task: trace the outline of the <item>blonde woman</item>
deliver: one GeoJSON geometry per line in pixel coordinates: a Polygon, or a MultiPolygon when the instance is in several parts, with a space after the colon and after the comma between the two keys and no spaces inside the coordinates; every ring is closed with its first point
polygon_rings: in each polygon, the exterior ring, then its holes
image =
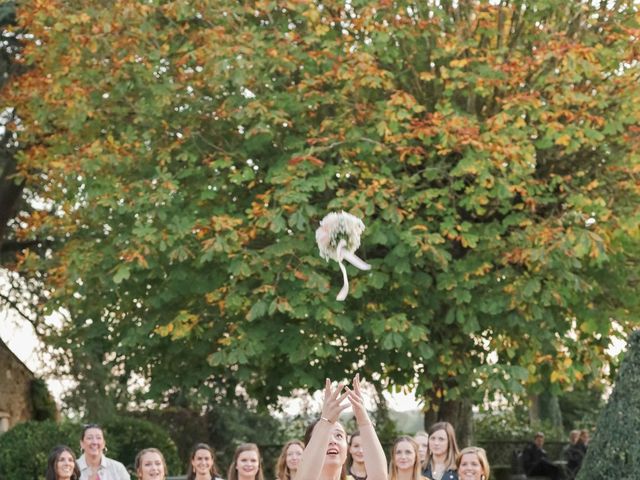
{"type": "Polygon", "coordinates": [[[142,450],[136,455],[135,464],[136,473],[138,480],[162,480],[166,479],[167,471],[166,463],[163,454],[157,448],[147,448],[142,450]]]}
{"type": "Polygon", "coordinates": [[[428,446],[428,442],[429,436],[425,431],[417,431],[413,438],[416,443],[417,443],[418,447],[419,458],[421,465],[421,471],[423,474],[423,476],[427,466],[428,446]]]}
{"type": "Polygon", "coordinates": [[[490,469],[485,450],[479,447],[469,447],[462,449],[457,457],[456,463],[458,475],[460,480],[489,480],[490,469]]]}
{"type": "Polygon", "coordinates": [[[391,454],[391,459],[389,469],[389,480],[423,480],[424,478],[421,473],[421,464],[419,458],[419,448],[414,439],[408,436],[401,436],[396,439],[392,447],[391,454]]]}
{"type": "Polygon", "coordinates": [[[291,480],[295,477],[302,455],[304,448],[303,442],[296,440],[291,440],[284,445],[276,463],[275,470],[277,480],[291,480]]]}

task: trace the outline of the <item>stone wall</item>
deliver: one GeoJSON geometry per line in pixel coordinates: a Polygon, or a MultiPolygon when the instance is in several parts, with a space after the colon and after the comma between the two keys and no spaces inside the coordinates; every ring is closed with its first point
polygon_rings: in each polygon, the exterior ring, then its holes
{"type": "Polygon", "coordinates": [[[30,420],[33,416],[32,412],[31,397],[30,392],[31,382],[34,378],[33,374],[11,351],[0,339],[0,433],[4,432],[18,423],[24,421],[30,420]]]}

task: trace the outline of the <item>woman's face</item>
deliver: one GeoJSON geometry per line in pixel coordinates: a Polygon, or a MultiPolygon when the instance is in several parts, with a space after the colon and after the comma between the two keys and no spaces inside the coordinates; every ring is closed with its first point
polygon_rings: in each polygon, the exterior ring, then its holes
{"type": "Polygon", "coordinates": [[[140,465],[137,472],[139,480],[163,480],[165,477],[164,465],[161,456],[156,452],[146,452],[140,459],[140,465]]]}
{"type": "Polygon", "coordinates": [[[86,455],[91,456],[101,456],[104,450],[105,446],[105,442],[102,430],[99,428],[88,428],[84,433],[80,444],[86,455]]]}
{"type": "Polygon", "coordinates": [[[58,457],[56,461],[55,467],[55,471],[57,480],[70,479],[74,471],[75,465],[75,461],[71,453],[67,451],[63,451],[58,457]]]}
{"type": "Polygon", "coordinates": [[[296,444],[291,444],[288,448],[286,454],[286,464],[287,468],[291,471],[297,471],[303,451],[303,449],[300,445],[296,444]]]}
{"type": "Polygon", "coordinates": [[[345,430],[340,423],[336,422],[333,427],[326,452],[324,465],[333,465],[337,464],[341,466],[345,463],[347,454],[347,448],[348,448],[345,430]]]}
{"type": "Polygon", "coordinates": [[[417,455],[412,444],[407,441],[401,441],[396,444],[393,451],[394,461],[398,471],[411,471],[415,466],[417,455]]]}
{"type": "Polygon", "coordinates": [[[364,455],[360,436],[356,436],[351,438],[351,444],[349,447],[349,453],[353,459],[354,463],[364,463],[364,455]]]}
{"type": "Polygon", "coordinates": [[[447,454],[448,446],[448,436],[445,430],[437,430],[430,435],[428,441],[429,450],[433,455],[438,456],[443,456],[447,454]]]}
{"type": "Polygon", "coordinates": [[[466,453],[461,457],[458,472],[460,480],[481,480],[483,473],[482,466],[478,457],[475,453],[466,453]]]}
{"type": "Polygon", "coordinates": [[[211,453],[206,449],[198,449],[195,453],[191,461],[191,464],[194,472],[199,476],[206,476],[211,474],[211,470],[213,463],[213,459],[211,453]]]}
{"type": "Polygon", "coordinates": [[[427,454],[428,448],[428,435],[419,435],[414,438],[418,446],[418,455],[421,462],[425,462],[427,454]]]}
{"type": "Polygon", "coordinates": [[[258,453],[254,450],[248,450],[240,453],[236,461],[236,469],[238,473],[238,477],[251,478],[255,477],[259,470],[259,458],[258,453]]]}

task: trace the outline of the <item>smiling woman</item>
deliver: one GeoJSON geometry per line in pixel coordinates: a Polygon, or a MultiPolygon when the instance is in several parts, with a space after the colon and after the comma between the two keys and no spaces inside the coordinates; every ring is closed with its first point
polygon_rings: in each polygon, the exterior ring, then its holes
{"type": "Polygon", "coordinates": [[[460,480],[489,480],[490,469],[485,450],[479,447],[467,447],[462,450],[458,456],[456,462],[458,473],[460,480]]]}
{"type": "Polygon", "coordinates": [[[97,424],[88,424],[83,427],[81,437],[80,446],[83,453],[77,462],[81,475],[81,480],[130,480],[130,476],[123,464],[114,460],[108,458],[103,454],[106,450],[106,446],[103,429],[97,424]]]}
{"type": "Polygon", "coordinates": [[[394,442],[391,453],[391,458],[389,470],[389,480],[420,480],[423,478],[421,474],[421,463],[419,457],[419,448],[414,439],[408,436],[401,436],[394,442]]]}
{"type": "Polygon", "coordinates": [[[215,460],[215,453],[212,447],[204,443],[199,443],[194,446],[191,453],[189,463],[187,467],[187,480],[206,480],[219,479],[220,475],[215,460]]]}
{"type": "Polygon", "coordinates": [[[48,458],[47,469],[45,477],[46,480],[80,480],[80,474],[73,451],[68,446],[58,445],[52,450],[48,458]]]}
{"type": "Polygon", "coordinates": [[[232,461],[228,470],[228,480],[264,480],[264,477],[260,452],[256,444],[252,443],[246,443],[237,447],[232,461]]]}
{"type": "Polygon", "coordinates": [[[158,449],[152,448],[148,448],[140,451],[136,456],[135,463],[136,474],[139,480],[165,480],[167,471],[166,464],[163,454],[158,449]]]}
{"type": "Polygon", "coordinates": [[[364,400],[361,389],[359,377],[357,374],[353,380],[353,390],[340,382],[334,390],[328,378],[325,383],[324,399],[320,418],[311,424],[307,429],[305,436],[305,448],[297,476],[304,480],[346,480],[347,439],[344,427],[337,421],[341,412],[351,404],[360,433],[362,444],[365,466],[368,480],[387,480],[386,469],[386,459],[373,425],[364,406],[364,400]],[[349,403],[341,404],[345,399],[349,399],[349,403]]]}

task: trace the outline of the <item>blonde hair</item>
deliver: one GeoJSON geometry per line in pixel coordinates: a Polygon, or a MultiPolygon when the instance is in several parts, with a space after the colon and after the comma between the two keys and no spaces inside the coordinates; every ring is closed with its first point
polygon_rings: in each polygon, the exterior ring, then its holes
{"type": "Polygon", "coordinates": [[[138,472],[140,471],[142,459],[143,456],[148,453],[155,453],[159,455],[161,459],[163,467],[164,473],[164,478],[166,478],[168,472],[166,462],[164,457],[162,453],[159,449],[155,448],[146,448],[140,451],[139,451],[135,458],[135,466],[136,474],[139,478],[138,472]]]}
{"type": "MultiPolygon", "coordinates": [[[[446,469],[451,470],[456,470],[456,458],[459,452],[454,429],[452,425],[448,422],[437,422],[430,427],[427,433],[431,437],[436,432],[443,429],[447,435],[448,442],[445,463],[446,469]]],[[[427,457],[427,465],[431,465],[433,455],[430,451],[427,457]]]]}
{"type": "Polygon", "coordinates": [[[483,480],[489,480],[490,474],[490,468],[486,454],[486,452],[483,448],[471,446],[472,447],[467,447],[461,450],[457,456],[456,461],[456,466],[459,470],[462,458],[466,454],[475,454],[477,457],[483,471],[483,480]]]}
{"type": "Polygon", "coordinates": [[[414,439],[417,443],[419,437],[423,437],[427,439],[427,450],[426,452],[424,461],[421,461],[421,466],[422,470],[426,469],[429,457],[428,440],[429,436],[427,432],[423,431],[419,431],[414,434],[414,439]]]}
{"type": "Polygon", "coordinates": [[[398,471],[395,457],[397,445],[403,442],[407,442],[412,446],[415,456],[415,458],[411,480],[421,480],[421,465],[418,450],[418,445],[412,437],[406,436],[399,436],[394,442],[391,451],[389,469],[389,480],[397,480],[398,476],[398,471]]]}
{"type": "Polygon", "coordinates": [[[276,478],[279,480],[292,480],[291,473],[286,461],[288,449],[293,445],[297,445],[301,447],[304,452],[305,446],[303,442],[298,440],[291,440],[286,443],[283,447],[281,452],[276,462],[275,468],[276,478]]]}

